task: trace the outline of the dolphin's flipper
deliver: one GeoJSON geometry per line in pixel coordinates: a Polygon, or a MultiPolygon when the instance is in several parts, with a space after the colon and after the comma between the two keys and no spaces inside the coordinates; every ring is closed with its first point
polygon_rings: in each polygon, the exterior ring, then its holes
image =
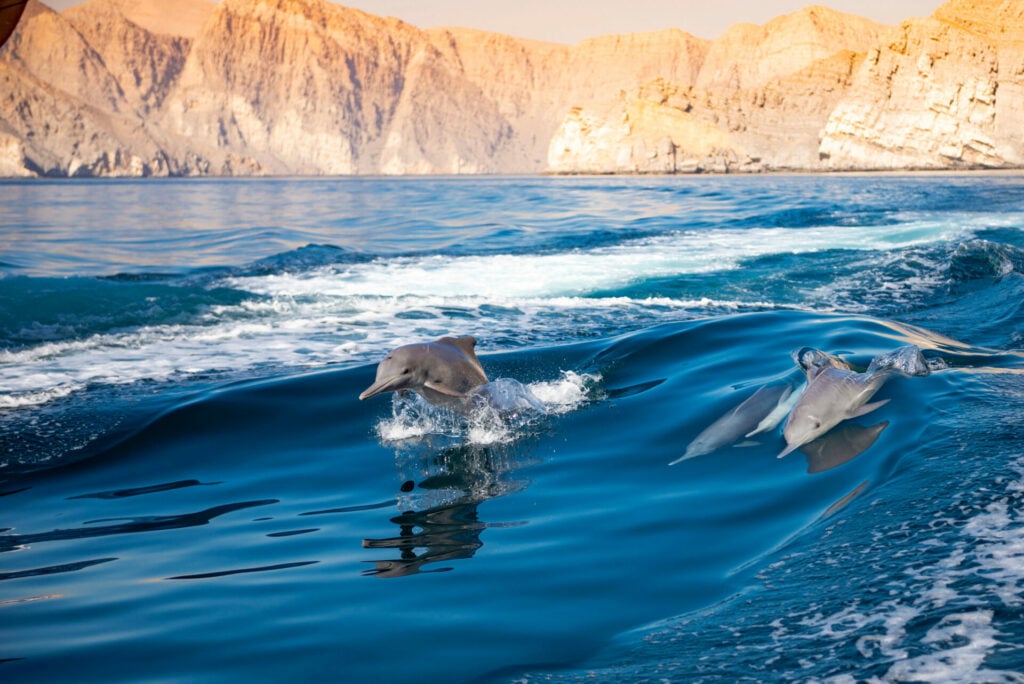
{"type": "Polygon", "coordinates": [[[463,398],[469,395],[467,393],[462,393],[444,385],[443,383],[435,382],[429,380],[423,383],[423,387],[446,396],[456,398],[463,398]]]}
{"type": "Polygon", "coordinates": [[[772,430],[784,419],[799,398],[800,392],[794,392],[792,386],[787,386],[784,392],[779,398],[775,408],[766,416],[762,419],[753,431],[749,432],[744,435],[748,439],[760,433],[772,430]]]}
{"type": "Polygon", "coordinates": [[[848,414],[847,419],[850,419],[862,416],[872,412],[888,403],[892,399],[885,399],[880,401],[866,404],[855,409],[848,414]]]}
{"type": "Polygon", "coordinates": [[[438,340],[439,343],[448,344],[457,348],[466,356],[469,361],[477,367],[486,380],[486,374],[475,353],[475,348],[477,341],[475,337],[467,335],[458,337],[443,337],[438,340]]]}

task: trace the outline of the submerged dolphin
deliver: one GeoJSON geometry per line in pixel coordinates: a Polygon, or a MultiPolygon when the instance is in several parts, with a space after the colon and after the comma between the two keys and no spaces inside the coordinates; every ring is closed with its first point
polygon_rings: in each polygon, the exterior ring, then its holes
{"type": "Polygon", "coordinates": [[[384,392],[393,391],[397,392],[414,391],[430,403],[439,406],[460,407],[465,399],[478,387],[489,381],[474,351],[476,339],[471,336],[443,337],[435,342],[411,344],[394,349],[378,364],[375,382],[358,396],[361,401],[384,392]]]}
{"type": "MultiPolygon", "coordinates": [[[[674,465],[684,460],[707,454],[734,443],[744,436],[748,437],[775,426],[763,426],[771,417],[777,414],[778,407],[786,405],[786,401],[792,392],[792,387],[787,383],[762,386],[748,398],[715,421],[700,433],[688,446],[684,455],[668,464],[674,465]]],[[[776,420],[775,425],[781,418],[781,414],[776,420]]]]}
{"type": "MultiPolygon", "coordinates": [[[[886,404],[889,400],[867,403],[895,371],[904,375],[926,375],[931,371],[919,348],[910,345],[875,358],[863,374],[828,363],[822,367],[814,364],[806,368],[809,384],[788,417],[783,430],[787,446],[778,456],[780,458],[823,435],[844,420],[866,415],[886,404]]],[[[816,351],[806,348],[795,355],[798,363],[810,353],[816,351]]]]}

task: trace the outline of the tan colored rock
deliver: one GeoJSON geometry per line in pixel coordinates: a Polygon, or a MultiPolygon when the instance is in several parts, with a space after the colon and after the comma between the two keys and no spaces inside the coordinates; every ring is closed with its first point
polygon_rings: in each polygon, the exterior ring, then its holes
{"type": "Polygon", "coordinates": [[[842,51],[863,52],[877,42],[885,27],[875,22],[818,5],[812,5],[792,13],[781,16],[761,26],[743,23],[735,24],[712,43],[695,85],[700,89],[715,93],[739,91],[762,87],[773,81],[801,71],[822,60],[842,51]]]}
{"type": "Polygon", "coordinates": [[[562,123],[552,140],[549,150],[549,169],[559,173],[669,173],[711,170],[725,171],[747,161],[745,153],[732,136],[694,108],[693,91],[658,79],[629,93],[623,92],[619,99],[603,110],[574,108],[562,123]]]}
{"type": "MultiPolygon", "coordinates": [[[[152,127],[145,116],[157,107],[175,79],[188,47],[187,39],[170,37],[157,38],[113,12],[115,4],[106,0],[92,0],[102,21],[95,22],[75,11],[61,16],[36,1],[31,0],[18,27],[0,54],[0,125],[22,139],[23,168],[38,175],[163,175],[188,173],[186,143],[177,144],[163,132],[152,127]]],[[[165,6],[173,11],[174,3],[192,0],[172,0],[165,6]]]]}
{"type": "Polygon", "coordinates": [[[0,177],[30,177],[34,175],[25,165],[25,154],[22,142],[19,137],[10,133],[0,132],[0,177]]]}
{"type": "Polygon", "coordinates": [[[549,169],[560,173],[653,173],[707,171],[717,172],[815,168],[819,162],[819,132],[849,86],[860,57],[856,51],[835,46],[852,46],[866,51],[877,39],[880,25],[816,6],[779,18],[762,27],[746,24],[736,25],[711,45],[698,75],[681,83],[661,78],[623,92],[615,102],[573,108],[553,137],[549,150],[549,169]]]}
{"type": "Polygon", "coordinates": [[[964,168],[1024,165],[1024,133],[1020,124],[1020,112],[1024,104],[1024,7],[1018,2],[982,2],[975,0],[955,0],[940,7],[932,18],[907,21],[892,31],[881,44],[871,49],[848,94],[831,115],[823,131],[820,151],[825,168],[842,169],[964,168]]]}
{"type": "MultiPolygon", "coordinates": [[[[105,0],[113,11],[135,25],[155,35],[165,35],[175,37],[194,38],[205,21],[215,7],[215,3],[210,0],[174,0],[170,3],[166,0],[105,0]]],[[[81,12],[81,6],[67,10],[66,15],[71,15],[75,12],[81,12]]],[[[94,1],[88,11],[94,14],[97,5],[94,1]]]]}
{"type": "Polygon", "coordinates": [[[1010,0],[952,0],[930,17],[888,27],[815,5],[758,26],[740,23],[711,43],[678,30],[596,37],[568,46],[466,29],[421,29],[322,0],[91,0],[59,14],[31,0],[20,26],[0,52],[0,175],[182,175],[585,172],[618,173],[800,169],[935,168],[1024,165],[1024,130],[1017,115],[1024,102],[1024,4],[1010,0]]]}

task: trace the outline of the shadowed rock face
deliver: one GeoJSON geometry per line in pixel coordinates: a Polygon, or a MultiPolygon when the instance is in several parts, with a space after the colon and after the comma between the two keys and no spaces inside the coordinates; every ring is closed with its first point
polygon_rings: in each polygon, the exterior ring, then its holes
{"type": "Polygon", "coordinates": [[[1024,103],[1024,9],[1015,1],[952,0],[928,17],[889,27],[821,7],[809,7],[760,26],[738,23],[713,42],[677,30],[596,37],[568,47],[468,29],[423,29],[319,0],[92,0],[59,14],[32,0],[0,57],[0,176],[35,175],[78,176],[567,172],[678,172],[743,170],[997,167],[1024,164],[1024,131],[1013,119],[1024,103]]]}

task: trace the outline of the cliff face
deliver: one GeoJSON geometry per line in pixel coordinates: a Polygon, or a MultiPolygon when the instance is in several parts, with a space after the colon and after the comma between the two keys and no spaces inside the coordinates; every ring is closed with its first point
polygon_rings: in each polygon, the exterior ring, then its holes
{"type": "Polygon", "coordinates": [[[833,169],[992,167],[1024,164],[1024,135],[1019,116],[1024,102],[1024,5],[1016,1],[954,0],[940,7],[932,18],[905,22],[890,32],[880,44],[871,48],[850,90],[829,117],[822,136],[821,155],[824,167],[833,169]]]}
{"type": "Polygon", "coordinates": [[[183,165],[168,152],[174,148],[163,133],[149,125],[148,119],[160,106],[183,65],[191,43],[186,36],[156,35],[127,20],[119,11],[116,2],[95,0],[87,7],[61,15],[31,0],[16,31],[0,53],[0,175],[141,175],[179,173],[183,165]]]}
{"type": "Polygon", "coordinates": [[[987,166],[1024,165],[1024,129],[1013,118],[1024,104],[1024,7],[1014,0],[951,0],[930,17],[888,27],[821,7],[810,7],[760,26],[737,24],[712,43],[678,30],[597,37],[569,47],[467,29],[422,29],[320,0],[92,0],[59,14],[32,0],[17,30],[0,52],[0,175],[360,174],[365,173],[650,172],[987,166]]]}

